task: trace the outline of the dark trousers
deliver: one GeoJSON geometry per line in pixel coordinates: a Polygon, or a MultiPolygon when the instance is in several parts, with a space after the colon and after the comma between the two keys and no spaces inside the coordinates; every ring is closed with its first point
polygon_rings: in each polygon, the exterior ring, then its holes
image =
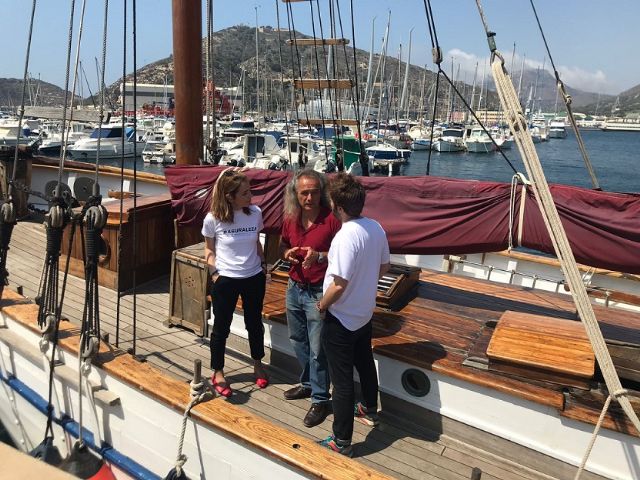
{"type": "Polygon", "coordinates": [[[331,380],[333,384],[332,403],[334,416],[333,431],[335,437],[340,440],[351,441],[354,421],[354,405],[355,401],[353,371],[354,366],[359,374],[364,405],[368,409],[377,411],[377,402],[378,386],[377,373],[373,357],[371,344],[372,330],[371,321],[356,331],[351,331],[345,328],[335,316],[327,312],[322,334],[331,380]]]}
{"type": "Polygon", "coordinates": [[[251,356],[255,361],[264,358],[264,327],[262,321],[262,311],[265,292],[265,274],[261,272],[253,276],[241,279],[222,276],[218,277],[212,288],[212,302],[214,318],[214,323],[210,341],[211,359],[211,369],[216,370],[223,370],[224,364],[226,341],[230,332],[230,327],[238,298],[242,298],[245,326],[248,333],[251,356]]]}

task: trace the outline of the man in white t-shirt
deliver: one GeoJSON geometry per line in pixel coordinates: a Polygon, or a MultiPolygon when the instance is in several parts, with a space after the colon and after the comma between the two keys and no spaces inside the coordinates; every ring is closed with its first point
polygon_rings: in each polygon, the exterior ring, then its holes
{"type": "Polygon", "coordinates": [[[322,338],[333,386],[332,404],[334,413],[333,434],[319,443],[335,451],[348,456],[352,455],[351,441],[353,430],[354,417],[371,426],[378,425],[377,410],[378,382],[371,344],[372,328],[371,320],[375,306],[378,279],[389,269],[390,254],[386,234],[377,221],[361,216],[366,194],[363,185],[350,175],[339,173],[329,185],[329,194],[334,215],[342,222],[342,227],[332,241],[328,254],[328,265],[323,284],[323,296],[317,304],[318,311],[325,314],[322,338]],[[358,371],[364,401],[355,403],[353,367],[358,371]]]}

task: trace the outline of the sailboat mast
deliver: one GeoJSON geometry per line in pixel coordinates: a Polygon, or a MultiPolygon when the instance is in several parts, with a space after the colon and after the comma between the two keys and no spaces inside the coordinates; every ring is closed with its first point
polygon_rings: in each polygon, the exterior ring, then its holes
{"type": "Polygon", "coordinates": [[[411,55],[412,37],[412,33],[414,28],[411,28],[409,32],[409,40],[408,51],[405,70],[404,77],[402,93],[400,102],[400,106],[401,110],[406,109],[406,105],[407,97],[406,98],[408,81],[410,63],[411,55]]]}
{"type": "Polygon", "coordinates": [[[258,35],[258,20],[257,11],[258,7],[255,5],[255,20],[256,24],[255,33],[255,39],[256,61],[256,110],[259,117],[260,115],[260,99],[259,76],[259,58],[258,35]]]}
{"type": "Polygon", "coordinates": [[[525,64],[526,55],[527,54],[523,55],[522,65],[521,66],[517,92],[520,103],[522,103],[521,98],[521,92],[522,82],[525,64]]]}
{"type": "Polygon", "coordinates": [[[203,132],[202,119],[202,17],[202,8],[200,0],[172,0],[173,38],[173,45],[175,106],[176,164],[189,165],[199,164],[203,152],[202,143],[203,132]]]}
{"type": "Polygon", "coordinates": [[[374,43],[375,21],[376,17],[374,17],[372,21],[372,28],[371,45],[367,73],[367,78],[365,88],[364,96],[364,100],[367,101],[368,96],[371,86],[371,74],[373,58],[374,47],[374,43]]]}

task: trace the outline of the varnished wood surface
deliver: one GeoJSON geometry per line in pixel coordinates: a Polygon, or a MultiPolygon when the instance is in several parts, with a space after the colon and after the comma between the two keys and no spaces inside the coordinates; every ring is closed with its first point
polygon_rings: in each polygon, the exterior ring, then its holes
{"type": "MultiPolygon", "coordinates": [[[[354,436],[356,460],[361,464],[396,478],[454,480],[469,479],[474,467],[481,468],[483,480],[531,480],[573,477],[574,467],[449,420],[432,430],[383,412],[381,427],[373,430],[356,422],[354,436]]],[[[427,291],[409,306],[398,335],[392,321],[399,314],[386,312],[381,318],[389,323],[376,322],[376,352],[401,359],[423,362],[425,367],[447,374],[457,371],[466,372],[461,366],[465,349],[474,344],[473,326],[477,323],[475,313],[481,318],[496,316],[479,308],[463,315],[460,308],[446,307],[438,301],[427,302],[428,293],[436,295],[435,284],[420,286],[427,291]],[[417,340],[419,335],[436,331],[455,343],[444,348],[435,335],[431,341],[417,340]],[[431,322],[432,328],[425,328],[425,317],[413,317],[428,304],[431,309],[422,314],[431,322]],[[446,323],[455,318],[460,323],[454,329],[446,323]]],[[[138,288],[137,303],[136,352],[150,364],[173,378],[176,383],[168,383],[170,392],[161,392],[177,410],[183,408],[188,396],[186,383],[192,376],[191,370],[195,357],[203,360],[203,376],[212,374],[208,368],[209,350],[207,339],[201,339],[188,330],[163,327],[169,308],[169,278],[165,277],[138,288]]],[[[297,381],[297,373],[270,367],[271,385],[263,391],[255,387],[250,366],[244,357],[228,351],[226,373],[234,388],[235,395],[229,400],[219,399],[196,408],[197,415],[222,421],[228,421],[215,412],[219,405],[236,405],[242,418],[248,414],[255,415],[287,431],[282,438],[291,440],[287,435],[302,436],[309,443],[330,434],[332,416],[319,426],[308,429],[303,426],[302,419],[309,406],[308,400],[284,401],[282,393],[297,381]]],[[[25,295],[32,298],[36,296],[44,252],[44,235],[40,222],[19,223],[14,232],[8,258],[11,288],[22,284],[25,295]]],[[[65,329],[77,331],[82,315],[84,280],[70,276],[66,289],[63,316],[69,319],[65,329]]],[[[116,307],[117,293],[100,286],[102,333],[109,333],[111,343],[115,342],[116,307]]],[[[133,297],[127,294],[121,298],[119,347],[125,349],[132,346],[133,297]]],[[[275,321],[283,319],[283,284],[270,282],[265,301],[265,313],[275,321]]],[[[550,404],[561,401],[562,393],[509,378],[503,387],[515,395],[522,388],[532,399],[544,394],[551,395],[550,404]]],[[[141,366],[126,354],[105,352],[100,359],[104,363],[110,354],[117,357],[122,369],[136,371],[141,366]]],[[[466,369],[468,380],[492,385],[495,375],[474,369],[466,369]]],[[[343,462],[353,463],[329,452],[329,458],[336,467],[343,462]]],[[[323,468],[318,474],[326,478],[332,471],[323,468]]],[[[590,480],[601,477],[587,473],[583,478],[590,480]]],[[[32,305],[22,306],[15,304],[14,308],[34,309],[32,305]]],[[[283,445],[284,455],[288,455],[289,446],[283,445]]],[[[258,436],[266,433],[258,427],[258,436]]]]}
{"type": "Polygon", "coordinates": [[[566,321],[549,317],[506,311],[498,322],[495,332],[487,348],[487,355],[491,358],[518,365],[586,378],[590,378],[594,375],[595,365],[595,356],[582,323],[566,321]]]}

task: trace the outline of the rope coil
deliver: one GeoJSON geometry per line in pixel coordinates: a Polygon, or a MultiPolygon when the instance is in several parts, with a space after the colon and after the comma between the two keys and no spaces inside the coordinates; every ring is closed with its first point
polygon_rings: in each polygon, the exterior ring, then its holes
{"type": "Polygon", "coordinates": [[[205,388],[205,383],[202,379],[200,373],[201,364],[199,360],[195,360],[194,377],[190,384],[190,396],[191,400],[185,409],[182,420],[181,430],[178,439],[178,449],[174,468],[176,475],[174,476],[169,475],[165,478],[185,478],[183,474],[183,469],[184,465],[188,459],[186,455],[182,453],[187,422],[190,412],[193,407],[209,398],[210,394],[209,390],[205,388]]]}

